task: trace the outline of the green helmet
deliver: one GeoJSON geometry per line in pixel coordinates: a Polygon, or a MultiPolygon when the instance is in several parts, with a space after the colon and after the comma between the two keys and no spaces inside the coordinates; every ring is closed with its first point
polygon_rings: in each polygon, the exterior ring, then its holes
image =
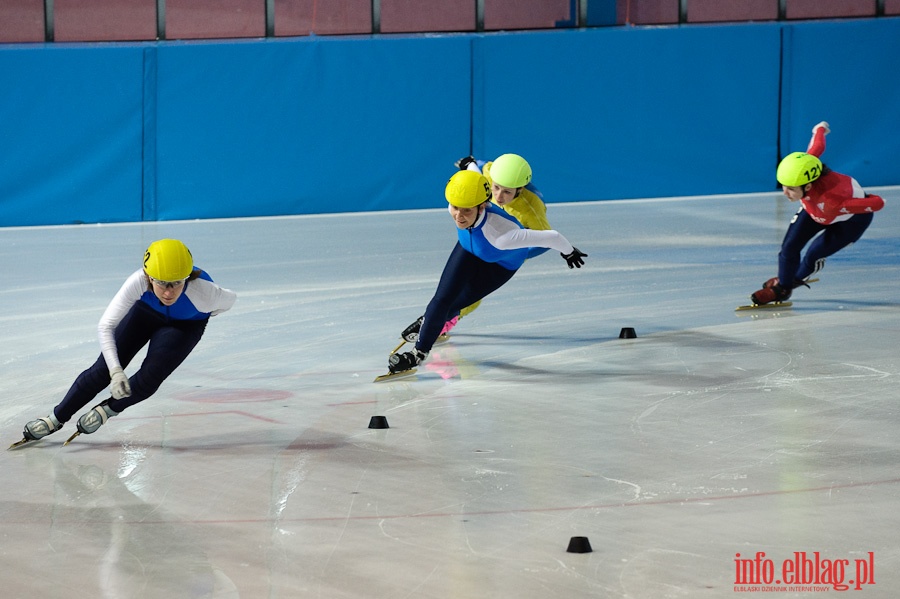
{"type": "Polygon", "coordinates": [[[477,206],[491,199],[490,185],[485,177],[479,172],[466,170],[455,173],[449,180],[445,189],[445,198],[452,205],[458,208],[469,208],[477,206]]]}
{"type": "Polygon", "coordinates": [[[172,282],[186,279],[191,275],[193,268],[193,261],[190,251],[181,241],[172,239],[161,239],[150,244],[145,253],[143,262],[145,273],[154,280],[165,282],[172,282]]]}
{"type": "Polygon", "coordinates": [[[777,169],[776,177],[778,182],[782,185],[790,187],[801,187],[817,179],[822,173],[823,165],[819,158],[811,154],[804,152],[794,152],[785,157],[780,163],[777,169]]]}
{"type": "Polygon", "coordinates": [[[526,160],[520,156],[515,154],[504,154],[494,160],[489,170],[493,182],[501,186],[509,188],[520,188],[525,186],[531,181],[532,175],[532,169],[526,160]]]}

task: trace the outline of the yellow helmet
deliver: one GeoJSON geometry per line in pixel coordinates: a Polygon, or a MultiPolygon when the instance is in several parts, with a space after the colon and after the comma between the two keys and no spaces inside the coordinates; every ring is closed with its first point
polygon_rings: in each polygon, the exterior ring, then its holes
{"type": "Polygon", "coordinates": [[[501,186],[509,188],[520,188],[525,186],[532,180],[532,170],[528,162],[521,156],[514,154],[504,154],[494,160],[490,168],[490,175],[493,182],[501,186]]]}
{"type": "Polygon", "coordinates": [[[485,177],[479,172],[466,170],[455,173],[449,180],[445,189],[445,198],[452,205],[459,208],[469,208],[477,206],[491,199],[490,185],[485,177]]]}
{"type": "Polygon", "coordinates": [[[187,279],[193,270],[193,262],[191,253],[181,241],[172,239],[164,239],[153,242],[145,252],[143,263],[145,274],[158,281],[169,282],[187,279]]]}
{"type": "Polygon", "coordinates": [[[822,173],[823,165],[819,158],[813,155],[803,152],[794,152],[785,157],[780,163],[777,168],[776,179],[782,185],[790,187],[801,187],[817,179],[822,173]]]}

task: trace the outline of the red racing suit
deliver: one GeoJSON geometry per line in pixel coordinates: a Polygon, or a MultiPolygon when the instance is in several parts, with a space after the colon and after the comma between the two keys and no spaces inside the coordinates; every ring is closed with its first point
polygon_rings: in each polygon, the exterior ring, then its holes
{"type": "MultiPolygon", "coordinates": [[[[800,200],[804,209],[814,221],[824,226],[851,218],[853,214],[871,213],[883,208],[884,200],[876,195],[866,194],[858,182],[852,177],[831,170],[813,182],[807,194],[800,200]]],[[[808,146],[807,153],[820,157],[825,149],[825,128],[817,126],[808,146]]]]}

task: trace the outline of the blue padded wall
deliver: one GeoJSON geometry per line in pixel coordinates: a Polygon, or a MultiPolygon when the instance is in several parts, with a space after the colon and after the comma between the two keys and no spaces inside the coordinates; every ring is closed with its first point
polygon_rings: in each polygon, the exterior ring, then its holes
{"type": "Polygon", "coordinates": [[[822,158],[832,169],[854,176],[863,187],[900,184],[900,83],[900,18],[843,21],[811,22],[785,26],[784,84],[780,146],[782,154],[806,150],[813,126],[824,119],[833,129],[826,139],[826,151],[822,158]]]}
{"type": "Polygon", "coordinates": [[[475,45],[474,142],[475,153],[490,157],[506,152],[518,152],[532,162],[536,184],[550,201],[563,201],[748,192],[771,188],[777,138],[778,110],[779,27],[766,24],[711,27],[591,30],[481,37],[475,45]]]}
{"type": "Polygon", "coordinates": [[[335,212],[434,207],[442,203],[444,182],[452,171],[451,147],[468,152],[470,123],[469,61],[467,37],[452,36],[431,38],[347,39],[306,38],[273,42],[165,45],[158,48],[157,147],[157,214],[160,219],[171,219],[335,212]]]}
{"type": "Polygon", "coordinates": [[[753,192],[775,189],[774,170],[780,155],[806,147],[811,126],[824,118],[834,126],[825,159],[834,169],[854,175],[864,186],[900,184],[897,132],[900,128],[900,80],[894,75],[900,54],[900,18],[670,27],[631,27],[490,34],[278,38],[266,40],[62,45],[0,45],[0,226],[274,215],[442,207],[443,187],[456,159],[470,152],[487,159],[512,150],[532,161],[536,182],[549,202],[753,192]]]}
{"type": "Polygon", "coordinates": [[[0,226],[126,221],[142,220],[141,194],[142,160],[142,53],[139,48],[118,46],[78,47],[41,45],[5,47],[0,53],[0,226]]]}

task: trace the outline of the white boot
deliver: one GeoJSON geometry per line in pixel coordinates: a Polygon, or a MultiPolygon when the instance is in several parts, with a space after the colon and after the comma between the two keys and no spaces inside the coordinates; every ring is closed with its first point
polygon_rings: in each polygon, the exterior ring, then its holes
{"type": "Polygon", "coordinates": [[[107,406],[108,399],[100,404],[94,407],[88,412],[81,416],[78,421],[77,426],[78,431],[84,434],[91,434],[100,428],[110,418],[118,414],[107,406]]]}
{"type": "Polygon", "coordinates": [[[63,427],[52,412],[49,416],[31,421],[26,424],[23,433],[24,438],[28,440],[37,440],[61,429],[63,427]]]}

